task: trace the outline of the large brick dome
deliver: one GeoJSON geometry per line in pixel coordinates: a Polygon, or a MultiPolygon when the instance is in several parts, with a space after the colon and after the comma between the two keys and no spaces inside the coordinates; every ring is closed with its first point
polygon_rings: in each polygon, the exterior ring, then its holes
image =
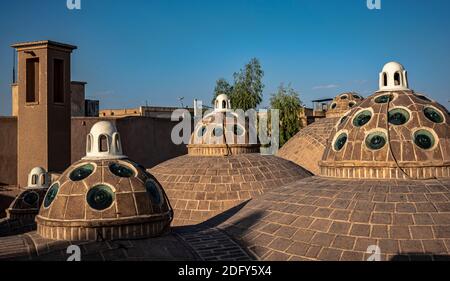
{"type": "Polygon", "coordinates": [[[445,107],[421,94],[416,93],[407,88],[406,71],[398,64],[387,64],[381,75],[380,90],[358,105],[340,120],[339,124],[332,132],[321,163],[321,175],[330,177],[349,178],[404,179],[425,179],[450,177],[450,117],[445,107]],[[385,71],[395,71],[390,73],[385,71]]]}
{"type": "Polygon", "coordinates": [[[450,252],[450,179],[421,181],[401,180],[352,180],[311,177],[277,189],[268,190],[264,195],[249,202],[245,206],[219,226],[259,260],[312,260],[337,261],[341,260],[364,261],[374,254],[373,249],[377,249],[381,260],[433,260],[448,259],[450,252]]]}
{"type": "Polygon", "coordinates": [[[188,155],[169,160],[151,169],[151,173],[155,176],[165,189],[174,209],[174,220],[173,225],[187,225],[200,223],[241,203],[259,196],[267,191],[310,176],[308,172],[295,164],[291,162],[275,156],[265,156],[258,153],[250,153],[226,156],[194,156],[188,155]]]}

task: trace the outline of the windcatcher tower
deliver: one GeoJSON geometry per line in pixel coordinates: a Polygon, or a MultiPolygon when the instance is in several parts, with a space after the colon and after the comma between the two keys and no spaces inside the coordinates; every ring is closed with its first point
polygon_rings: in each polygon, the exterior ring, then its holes
{"type": "Polygon", "coordinates": [[[50,41],[37,41],[11,45],[17,50],[18,58],[18,183],[21,188],[27,185],[27,173],[34,167],[39,166],[50,172],[61,172],[70,165],[71,145],[71,100],[70,91],[71,69],[71,53],[77,47],[69,45],[50,41]]]}

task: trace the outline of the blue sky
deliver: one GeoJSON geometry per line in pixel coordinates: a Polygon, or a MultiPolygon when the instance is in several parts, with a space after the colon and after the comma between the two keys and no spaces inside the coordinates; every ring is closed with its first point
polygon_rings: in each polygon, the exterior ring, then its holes
{"type": "Polygon", "coordinates": [[[117,108],[143,105],[147,100],[150,105],[179,105],[177,97],[184,96],[186,105],[196,98],[210,102],[216,79],[223,77],[231,81],[233,72],[238,70],[253,57],[259,58],[265,72],[264,106],[268,104],[268,99],[281,82],[289,83],[300,92],[302,101],[308,106],[313,98],[332,97],[343,91],[356,91],[365,96],[377,89],[379,71],[386,62],[393,60],[399,61],[407,67],[411,87],[430,96],[448,107],[450,80],[450,0],[382,0],[382,10],[368,10],[365,0],[192,0],[128,0],[81,0],[82,10],[67,10],[66,0],[16,0],[0,2],[0,115],[9,115],[11,111],[10,100],[10,89],[13,55],[10,45],[16,42],[47,39],[73,44],[80,48],[73,53],[72,80],[87,81],[87,97],[101,99],[101,108],[117,108]]]}

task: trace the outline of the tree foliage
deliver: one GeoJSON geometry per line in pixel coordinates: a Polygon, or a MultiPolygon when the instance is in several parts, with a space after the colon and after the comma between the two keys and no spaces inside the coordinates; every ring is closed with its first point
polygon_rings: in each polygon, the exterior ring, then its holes
{"type": "Polygon", "coordinates": [[[303,107],[298,93],[289,85],[286,87],[282,83],[278,89],[277,93],[272,94],[270,100],[270,104],[272,109],[277,109],[281,111],[279,113],[280,123],[279,131],[280,135],[280,146],[282,146],[301,129],[301,125],[299,115],[303,107]]]}
{"type": "Polygon", "coordinates": [[[245,67],[238,72],[234,73],[234,83],[232,86],[224,79],[217,80],[214,92],[214,99],[220,94],[226,93],[230,98],[233,109],[241,109],[245,111],[249,109],[254,109],[262,102],[264,85],[262,81],[264,73],[258,59],[254,58],[244,66],[245,67]]]}
{"type": "Polygon", "coordinates": [[[213,106],[214,105],[216,97],[222,94],[226,94],[227,96],[231,97],[232,92],[233,90],[233,86],[232,86],[223,78],[220,79],[216,81],[216,85],[214,91],[214,96],[212,102],[213,106]]]}

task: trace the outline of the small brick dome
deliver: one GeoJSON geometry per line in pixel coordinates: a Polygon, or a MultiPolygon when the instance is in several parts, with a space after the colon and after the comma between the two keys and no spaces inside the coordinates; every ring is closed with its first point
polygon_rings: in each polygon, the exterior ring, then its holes
{"type": "Polygon", "coordinates": [[[257,137],[255,133],[254,139],[251,139],[249,121],[249,117],[245,115],[243,111],[232,111],[230,102],[227,96],[223,94],[216,98],[214,111],[206,112],[205,116],[196,124],[188,146],[188,151],[189,155],[209,156],[224,156],[233,154],[250,153],[259,152],[260,146],[257,141],[257,137]]]}
{"type": "MultiPolygon", "coordinates": [[[[330,177],[349,178],[406,179],[422,179],[450,177],[450,117],[445,107],[421,94],[415,93],[411,90],[387,90],[383,88],[354,108],[345,116],[341,118],[336,127],[332,132],[326,150],[320,163],[321,175],[330,177]]],[[[396,82],[394,87],[406,87],[407,81],[397,78],[401,80],[396,82]]],[[[402,77],[399,69],[398,77],[402,77]]]]}
{"type": "Polygon", "coordinates": [[[40,206],[41,206],[45,195],[48,189],[42,188],[28,188],[19,194],[15,199],[8,209],[6,211],[8,219],[29,220],[34,220],[35,216],[38,214],[40,206]]]}
{"type": "MultiPolygon", "coordinates": [[[[158,236],[168,229],[173,216],[172,209],[163,189],[157,180],[141,166],[126,158],[112,156],[110,160],[104,154],[99,160],[94,157],[88,157],[70,166],[48,190],[39,214],[36,219],[38,226],[38,233],[45,238],[60,240],[78,241],[102,239],[108,240],[137,238],[158,236]]],[[[104,132],[97,135],[111,135],[118,136],[117,131],[108,133],[104,132]]]]}
{"type": "Polygon", "coordinates": [[[335,97],[328,110],[326,113],[326,117],[329,118],[337,117],[341,117],[351,109],[358,105],[360,102],[364,100],[364,98],[358,94],[353,92],[349,92],[347,93],[343,93],[335,97]]]}

